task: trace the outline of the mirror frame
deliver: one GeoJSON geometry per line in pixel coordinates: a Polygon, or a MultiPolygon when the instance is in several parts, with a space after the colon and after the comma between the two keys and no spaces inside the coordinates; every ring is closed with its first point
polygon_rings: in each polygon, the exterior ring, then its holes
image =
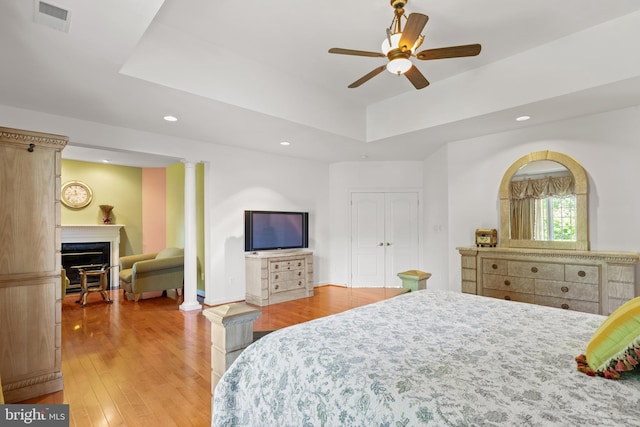
{"type": "Polygon", "coordinates": [[[499,194],[500,200],[500,247],[574,250],[589,251],[588,202],[588,179],[585,171],[581,164],[571,157],[558,152],[544,150],[528,154],[515,161],[506,171],[501,182],[499,194]],[[573,174],[575,185],[577,217],[576,222],[576,241],[549,241],[510,239],[510,186],[512,178],[520,168],[529,163],[537,160],[549,160],[562,164],[573,174]]]}

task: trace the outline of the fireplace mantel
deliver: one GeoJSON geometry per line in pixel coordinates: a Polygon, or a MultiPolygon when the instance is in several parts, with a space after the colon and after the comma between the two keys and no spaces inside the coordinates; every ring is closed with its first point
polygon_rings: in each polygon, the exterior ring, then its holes
{"type": "Polygon", "coordinates": [[[79,224],[73,225],[61,225],[61,242],[66,243],[110,242],[110,265],[114,267],[111,271],[111,289],[116,289],[119,285],[118,277],[119,263],[120,229],[125,227],[123,224],[107,224],[101,225],[79,224]]]}

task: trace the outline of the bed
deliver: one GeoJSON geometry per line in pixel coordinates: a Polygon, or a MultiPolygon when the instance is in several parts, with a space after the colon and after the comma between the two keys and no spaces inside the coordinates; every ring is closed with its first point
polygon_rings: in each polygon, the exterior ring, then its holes
{"type": "Polygon", "coordinates": [[[623,426],[640,425],[640,375],[633,371],[619,380],[588,376],[577,371],[575,357],[582,353],[594,332],[604,320],[604,316],[439,290],[422,290],[273,332],[249,346],[223,375],[214,392],[212,414],[212,426],[418,426],[422,425],[445,426],[623,426]]]}

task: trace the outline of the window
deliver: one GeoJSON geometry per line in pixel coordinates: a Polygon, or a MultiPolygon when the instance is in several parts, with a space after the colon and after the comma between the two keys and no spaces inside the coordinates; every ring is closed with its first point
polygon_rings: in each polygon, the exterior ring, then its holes
{"type": "Polygon", "coordinates": [[[568,195],[570,196],[558,197],[553,196],[541,199],[537,199],[535,205],[534,223],[535,233],[535,240],[566,241],[576,241],[576,199],[575,195],[568,195]]]}

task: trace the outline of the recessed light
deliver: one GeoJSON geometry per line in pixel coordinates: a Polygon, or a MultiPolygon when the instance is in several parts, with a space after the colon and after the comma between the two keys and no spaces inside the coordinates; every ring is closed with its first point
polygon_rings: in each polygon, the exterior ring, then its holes
{"type": "Polygon", "coordinates": [[[174,122],[178,120],[177,117],[169,115],[165,116],[164,115],[164,120],[171,122],[174,122]]]}
{"type": "Polygon", "coordinates": [[[287,146],[291,145],[290,144],[290,142],[284,141],[280,142],[280,145],[287,146]]]}
{"type": "Polygon", "coordinates": [[[102,162],[104,163],[108,163],[111,162],[107,159],[103,159],[102,162]]]}
{"type": "Polygon", "coordinates": [[[370,157],[367,155],[361,155],[360,158],[363,159],[367,159],[370,157]]]}
{"type": "Polygon", "coordinates": [[[516,121],[526,121],[530,119],[532,117],[524,115],[526,116],[521,116],[516,118],[516,121]]]}

